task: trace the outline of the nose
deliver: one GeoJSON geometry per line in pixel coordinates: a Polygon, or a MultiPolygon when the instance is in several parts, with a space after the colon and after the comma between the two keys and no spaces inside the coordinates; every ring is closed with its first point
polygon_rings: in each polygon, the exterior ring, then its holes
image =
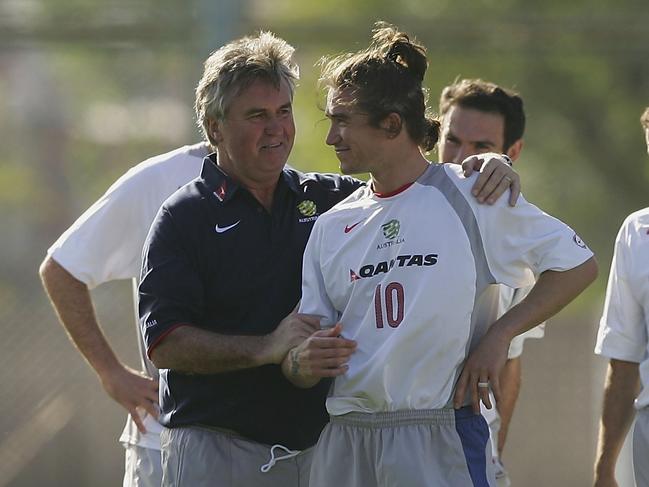
{"type": "Polygon", "coordinates": [[[335,145],[340,139],[340,135],[338,129],[332,124],[331,124],[325,141],[327,145],[335,145]]]}
{"type": "Polygon", "coordinates": [[[466,158],[472,155],[468,149],[465,145],[460,145],[457,149],[457,151],[453,154],[452,161],[449,161],[457,164],[461,164],[464,160],[466,158]]]}
{"type": "Polygon", "coordinates": [[[282,131],[282,123],[279,117],[271,116],[267,118],[265,126],[265,130],[266,134],[271,135],[279,135],[282,131]]]}

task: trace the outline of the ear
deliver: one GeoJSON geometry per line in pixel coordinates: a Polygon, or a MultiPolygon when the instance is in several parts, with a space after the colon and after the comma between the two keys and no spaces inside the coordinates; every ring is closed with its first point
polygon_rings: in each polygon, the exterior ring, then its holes
{"type": "Polygon", "coordinates": [[[222,141],[223,138],[220,124],[217,120],[213,119],[208,119],[208,132],[210,141],[215,145],[222,141]]]}
{"type": "Polygon", "coordinates": [[[518,139],[517,141],[513,143],[507,151],[506,154],[513,160],[511,161],[516,161],[520,155],[521,152],[523,147],[523,141],[522,139],[518,139]]]}
{"type": "Polygon", "coordinates": [[[403,123],[401,116],[397,112],[392,112],[381,121],[380,126],[386,133],[387,137],[390,139],[396,138],[400,134],[402,129],[403,123]]]}

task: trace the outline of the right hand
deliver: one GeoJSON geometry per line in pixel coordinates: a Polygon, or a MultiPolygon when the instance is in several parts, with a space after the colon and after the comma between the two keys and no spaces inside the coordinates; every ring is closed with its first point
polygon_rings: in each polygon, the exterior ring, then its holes
{"type": "Polygon", "coordinates": [[[126,366],[122,366],[111,373],[101,377],[102,386],[109,395],[112,398],[128,411],[135,423],[138,429],[142,433],[146,433],[146,429],[143,422],[144,417],[149,414],[157,420],[159,415],[158,394],[158,381],[147,376],[126,366]],[[144,416],[141,416],[140,410],[144,410],[144,416]]]}
{"type": "Polygon", "coordinates": [[[334,327],[318,331],[298,346],[290,351],[288,356],[289,364],[288,370],[292,376],[304,376],[313,378],[334,377],[344,374],[348,369],[348,362],[351,355],[355,352],[357,345],[355,341],[341,337],[342,329],[341,323],[337,323],[334,327]]]}
{"type": "Polygon", "coordinates": [[[320,318],[315,316],[297,313],[297,306],[288,316],[283,319],[275,330],[267,336],[268,340],[268,363],[280,364],[290,349],[299,345],[316,331],[320,329],[320,318]]]}
{"type": "Polygon", "coordinates": [[[492,153],[472,155],[463,161],[462,166],[465,177],[469,177],[476,169],[480,174],[472,188],[472,193],[480,203],[494,204],[503,193],[508,189],[510,190],[509,205],[513,207],[516,203],[520,194],[521,187],[520,178],[514,169],[506,163],[503,155],[492,153]]]}

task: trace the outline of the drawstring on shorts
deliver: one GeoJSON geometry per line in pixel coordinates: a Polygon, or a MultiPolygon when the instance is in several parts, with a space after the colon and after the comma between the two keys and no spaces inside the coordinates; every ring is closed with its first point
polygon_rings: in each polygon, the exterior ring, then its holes
{"type": "Polygon", "coordinates": [[[276,444],[271,447],[270,452],[271,457],[268,463],[262,465],[260,469],[262,473],[267,473],[277,462],[295,457],[302,451],[298,450],[291,450],[280,444],[276,444]],[[285,453],[279,456],[275,457],[275,450],[276,448],[284,451],[285,453]]]}

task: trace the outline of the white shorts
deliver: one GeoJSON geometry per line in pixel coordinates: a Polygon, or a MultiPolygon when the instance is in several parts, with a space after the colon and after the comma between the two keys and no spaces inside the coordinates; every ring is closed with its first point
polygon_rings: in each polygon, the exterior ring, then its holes
{"type": "Polygon", "coordinates": [[[310,487],[461,487],[496,487],[496,483],[492,463],[487,424],[481,415],[475,415],[469,407],[456,410],[450,409],[426,410],[409,410],[380,413],[350,413],[339,416],[332,416],[330,422],[324,429],[316,446],[311,470],[310,487]]]}
{"type": "Polygon", "coordinates": [[[145,448],[138,446],[125,444],[125,471],[123,483],[123,487],[160,487],[162,479],[161,451],[154,449],[145,448]]]}
{"type": "Polygon", "coordinates": [[[207,486],[215,487],[308,487],[308,483],[313,447],[293,455],[279,448],[251,441],[236,435],[213,429],[192,426],[190,427],[164,428],[161,434],[163,477],[162,485],[166,487],[186,486],[197,487],[207,486]],[[273,457],[278,461],[272,462],[273,457]]]}

